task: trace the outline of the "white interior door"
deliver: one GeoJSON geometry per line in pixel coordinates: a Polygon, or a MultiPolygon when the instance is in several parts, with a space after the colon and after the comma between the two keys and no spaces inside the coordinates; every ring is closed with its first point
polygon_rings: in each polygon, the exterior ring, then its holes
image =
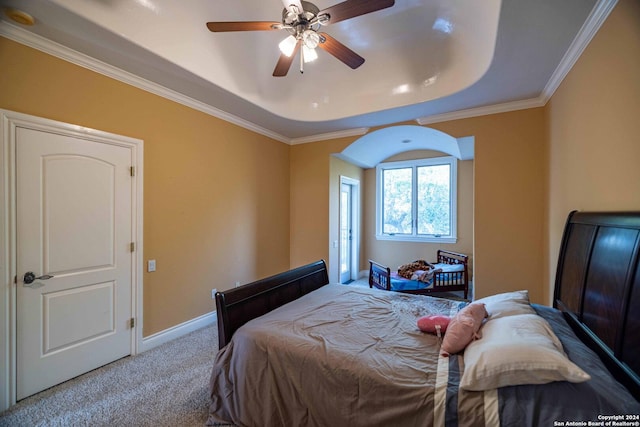
{"type": "Polygon", "coordinates": [[[130,148],[52,132],[18,127],[16,137],[16,395],[20,399],[132,353],[132,299],[133,255],[131,251],[132,233],[132,157],[130,148]]]}

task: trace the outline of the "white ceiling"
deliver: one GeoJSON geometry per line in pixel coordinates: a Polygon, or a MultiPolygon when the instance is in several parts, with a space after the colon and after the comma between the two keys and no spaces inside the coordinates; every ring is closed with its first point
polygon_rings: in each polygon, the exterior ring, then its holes
{"type": "MultiPolygon", "coordinates": [[[[295,60],[286,78],[271,76],[279,55],[278,44],[287,34],[284,30],[243,32],[211,33],[204,24],[209,21],[280,21],[283,5],[282,0],[0,0],[0,6],[21,9],[35,17],[35,26],[20,26],[3,15],[0,34],[288,143],[306,142],[333,136],[365,133],[368,128],[415,119],[421,125],[441,120],[544,105],[617,1],[611,0],[397,0],[393,7],[329,25],[321,29],[365,58],[365,63],[354,71],[319,48],[317,61],[306,64],[302,75],[295,60]]],[[[332,0],[313,1],[321,10],[339,2],[332,0]]]]}

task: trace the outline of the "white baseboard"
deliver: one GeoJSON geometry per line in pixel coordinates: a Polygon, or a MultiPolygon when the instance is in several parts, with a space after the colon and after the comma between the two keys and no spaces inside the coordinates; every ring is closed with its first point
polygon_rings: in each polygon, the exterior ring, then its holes
{"type": "Polygon", "coordinates": [[[165,343],[185,335],[200,328],[213,324],[216,320],[216,311],[211,312],[203,315],[183,323],[143,338],[142,344],[139,348],[139,353],[144,352],[165,343]]]}

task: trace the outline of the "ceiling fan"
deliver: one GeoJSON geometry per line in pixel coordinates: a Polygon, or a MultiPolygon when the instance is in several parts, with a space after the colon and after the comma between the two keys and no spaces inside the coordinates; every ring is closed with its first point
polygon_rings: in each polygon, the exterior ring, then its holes
{"type": "Polygon", "coordinates": [[[322,10],[312,3],[302,0],[283,0],[282,22],[256,21],[210,22],[206,24],[210,31],[215,32],[286,30],[290,35],[279,44],[281,54],[272,75],[278,77],[286,76],[298,51],[301,51],[300,58],[300,71],[302,74],[304,62],[309,62],[317,58],[316,47],[320,47],[354,70],[364,63],[364,59],[346,46],[327,34],[319,31],[322,26],[335,23],[390,7],[394,5],[394,0],[348,0],[322,10]]]}

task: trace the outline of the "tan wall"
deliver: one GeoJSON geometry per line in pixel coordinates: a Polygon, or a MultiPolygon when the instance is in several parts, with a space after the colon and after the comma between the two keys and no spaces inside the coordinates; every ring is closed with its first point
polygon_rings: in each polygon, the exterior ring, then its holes
{"type": "Polygon", "coordinates": [[[144,274],[144,332],[146,336],[212,311],[215,307],[211,295],[211,288],[228,289],[237,281],[244,283],[289,268],[289,146],[280,143],[181,105],[55,58],[0,37],[0,108],[80,125],[144,140],[144,259],[157,259],[157,272],[144,274]]]}
{"type": "MultiPolygon", "coordinates": [[[[543,108],[526,110],[434,124],[429,126],[456,137],[475,136],[474,182],[475,187],[474,230],[474,285],[477,297],[510,290],[529,289],[533,302],[543,302],[543,219],[545,196],[544,176],[546,155],[546,138],[543,108]]],[[[329,155],[341,151],[357,138],[352,138],[293,146],[291,152],[291,219],[291,257],[298,263],[328,256],[329,249],[327,212],[328,208],[329,182],[326,178],[329,171],[329,155]],[[313,215],[318,221],[310,220],[313,215]]]]}
{"type": "Polygon", "coordinates": [[[330,162],[331,154],[339,152],[354,140],[346,138],[332,141],[295,145],[291,147],[290,156],[290,181],[291,185],[290,198],[290,264],[292,268],[321,259],[329,262],[329,214],[330,162]]]}
{"type": "Polygon", "coordinates": [[[561,235],[567,215],[572,210],[640,210],[640,3],[636,0],[620,0],[618,4],[546,106],[549,140],[548,211],[546,271],[549,285],[545,290],[546,298],[550,302],[561,235]]]}
{"type": "MultiPolygon", "coordinates": [[[[458,179],[457,198],[458,214],[457,229],[458,241],[454,244],[441,244],[376,240],[376,169],[372,168],[365,171],[365,211],[364,227],[366,231],[364,245],[367,258],[394,268],[404,263],[418,259],[425,259],[432,262],[436,262],[438,249],[448,250],[463,253],[469,255],[470,274],[472,278],[473,267],[473,160],[458,161],[458,179]]],[[[384,160],[385,162],[447,156],[445,153],[425,150],[407,152],[384,160]]],[[[367,261],[366,268],[369,269],[367,261]]]]}

